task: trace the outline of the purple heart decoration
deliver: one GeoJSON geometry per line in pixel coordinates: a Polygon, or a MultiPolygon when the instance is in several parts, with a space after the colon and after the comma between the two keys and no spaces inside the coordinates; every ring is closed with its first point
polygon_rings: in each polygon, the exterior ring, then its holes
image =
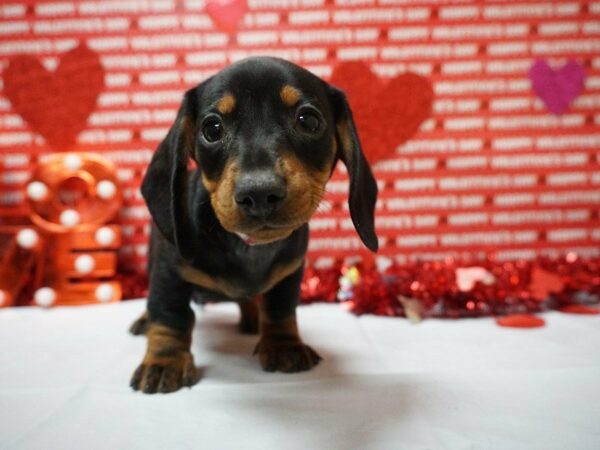
{"type": "Polygon", "coordinates": [[[571,102],[583,91],[586,75],[583,67],[575,61],[570,60],[562,67],[556,70],[550,67],[546,60],[539,60],[534,63],[529,72],[529,76],[532,83],[532,88],[538,96],[544,103],[549,111],[555,115],[559,115],[565,112],[568,108],[571,102]]]}

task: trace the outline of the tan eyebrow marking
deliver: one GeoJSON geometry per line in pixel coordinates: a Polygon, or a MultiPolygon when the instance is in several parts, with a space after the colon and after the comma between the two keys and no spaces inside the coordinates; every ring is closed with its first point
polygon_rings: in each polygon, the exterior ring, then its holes
{"type": "Polygon", "coordinates": [[[282,100],[285,105],[290,107],[295,105],[300,99],[300,92],[294,87],[289,85],[285,85],[280,92],[280,96],[282,100]]]}
{"type": "Polygon", "coordinates": [[[218,100],[217,104],[217,108],[220,113],[223,114],[227,114],[231,112],[234,108],[235,106],[235,98],[232,94],[228,93],[218,100]]]}

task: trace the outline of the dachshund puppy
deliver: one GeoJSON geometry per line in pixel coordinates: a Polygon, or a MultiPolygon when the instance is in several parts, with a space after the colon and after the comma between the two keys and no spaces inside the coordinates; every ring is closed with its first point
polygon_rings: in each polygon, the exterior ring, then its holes
{"type": "Polygon", "coordinates": [[[260,333],[255,351],[263,369],[267,371],[297,372],[307,370],[319,363],[320,357],[299,336],[295,313],[299,298],[308,238],[308,221],[317,208],[338,158],[346,165],[350,177],[349,206],[352,221],[363,243],[372,251],[377,251],[378,242],[374,229],[374,210],[377,194],[377,186],[361,149],[350,109],[343,93],[309,72],[289,62],[275,58],[262,57],[243,60],[228,67],[186,93],[174,124],[154,155],[142,184],[141,191],[153,219],[149,257],[150,288],[146,314],[132,326],[132,332],[147,335],[147,353],[131,379],[132,388],[148,393],[169,392],[196,383],[197,377],[190,346],[194,318],[190,298],[210,300],[226,299],[238,302],[242,313],[240,331],[260,333]],[[190,159],[196,168],[189,172],[190,159]]]}

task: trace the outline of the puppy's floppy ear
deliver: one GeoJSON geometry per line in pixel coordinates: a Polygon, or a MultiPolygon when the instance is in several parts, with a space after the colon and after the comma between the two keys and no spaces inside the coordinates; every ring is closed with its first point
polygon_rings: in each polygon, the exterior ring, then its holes
{"type": "Polygon", "coordinates": [[[151,161],[142,183],[141,191],[154,221],[161,233],[172,243],[176,245],[181,255],[188,258],[191,251],[192,220],[188,204],[191,193],[189,184],[187,167],[189,159],[194,153],[197,112],[197,88],[186,91],[175,121],[164,140],[160,143],[151,161]]]}
{"type": "Polygon", "coordinates": [[[378,189],[369,165],[362,151],[357,132],[349,105],[343,92],[329,85],[329,96],[335,119],[336,136],[338,147],[338,157],[343,161],[347,168],[350,180],[349,201],[350,214],[354,225],[361,239],[368,249],[374,252],[378,251],[378,239],[375,233],[374,220],[375,205],[377,198],[378,189]]]}

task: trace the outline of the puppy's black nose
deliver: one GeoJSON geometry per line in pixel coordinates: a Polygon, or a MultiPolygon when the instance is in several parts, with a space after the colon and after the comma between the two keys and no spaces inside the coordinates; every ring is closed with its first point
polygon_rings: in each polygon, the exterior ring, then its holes
{"type": "Polygon", "coordinates": [[[285,181],[279,176],[274,173],[270,172],[257,172],[246,174],[239,178],[236,187],[234,196],[237,204],[245,213],[251,217],[259,219],[266,219],[278,209],[286,195],[286,188],[285,181]]]}

